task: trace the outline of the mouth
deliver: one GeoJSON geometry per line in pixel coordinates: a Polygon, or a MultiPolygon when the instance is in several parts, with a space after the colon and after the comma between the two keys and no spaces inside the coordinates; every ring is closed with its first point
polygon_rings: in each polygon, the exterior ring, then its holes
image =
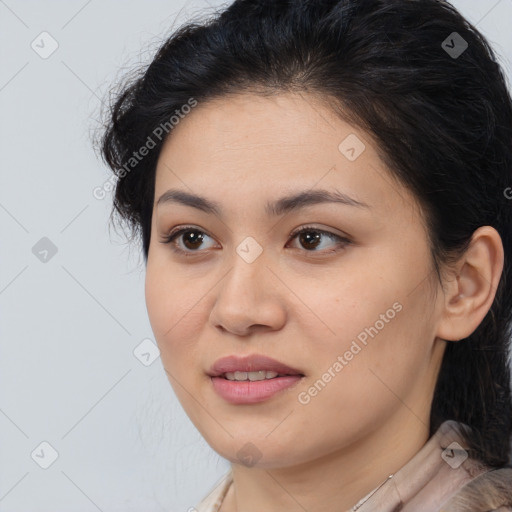
{"type": "Polygon", "coordinates": [[[264,371],[260,372],[234,372],[234,375],[229,372],[224,376],[210,377],[213,390],[228,403],[235,405],[252,405],[264,402],[276,396],[282,395],[287,390],[289,391],[303,381],[305,376],[301,374],[286,375],[280,376],[279,374],[272,376],[275,372],[269,372],[264,371]],[[250,380],[249,377],[253,377],[254,373],[259,373],[260,380],[250,380]],[[265,378],[260,378],[264,372],[265,378]],[[237,376],[231,380],[231,375],[237,376]],[[247,374],[247,379],[242,378],[247,374]],[[270,378],[266,378],[267,373],[270,378]]]}
{"type": "Polygon", "coordinates": [[[270,380],[283,377],[296,376],[304,377],[305,373],[282,362],[261,354],[253,354],[243,357],[232,355],[219,359],[213,364],[208,373],[209,377],[220,377],[232,381],[253,381],[270,380]]]}
{"type": "Polygon", "coordinates": [[[293,376],[298,376],[303,377],[303,374],[289,373],[279,373],[275,371],[265,370],[260,370],[258,371],[252,371],[248,372],[244,371],[226,372],[218,376],[227,380],[234,381],[255,381],[270,380],[282,377],[293,376]]]}
{"type": "Polygon", "coordinates": [[[211,368],[208,374],[215,392],[227,402],[234,405],[249,405],[264,402],[277,395],[281,395],[287,390],[289,391],[303,381],[306,373],[279,361],[260,354],[254,354],[244,357],[240,357],[235,355],[222,358],[216,361],[211,368]]]}

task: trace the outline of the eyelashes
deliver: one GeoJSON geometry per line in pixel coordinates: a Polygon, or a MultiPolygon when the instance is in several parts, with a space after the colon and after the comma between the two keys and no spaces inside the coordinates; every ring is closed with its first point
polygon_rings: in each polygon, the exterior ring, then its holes
{"type": "MultiPolygon", "coordinates": [[[[300,236],[310,234],[316,234],[312,237],[306,236],[299,241],[302,243],[306,242],[306,245],[311,242],[315,243],[321,241],[325,238],[336,241],[335,248],[319,250],[316,249],[316,245],[313,250],[307,249],[296,249],[301,250],[309,256],[311,253],[316,254],[328,255],[339,252],[352,243],[349,238],[312,226],[304,226],[295,230],[289,235],[291,241],[300,236]]],[[[203,244],[206,236],[206,238],[212,238],[204,231],[193,226],[185,226],[174,230],[160,240],[161,243],[168,244],[174,253],[187,257],[194,257],[205,253],[205,250],[186,249],[180,248],[178,243],[181,236],[185,234],[198,234],[201,236],[191,237],[187,239],[189,243],[203,244]]]]}

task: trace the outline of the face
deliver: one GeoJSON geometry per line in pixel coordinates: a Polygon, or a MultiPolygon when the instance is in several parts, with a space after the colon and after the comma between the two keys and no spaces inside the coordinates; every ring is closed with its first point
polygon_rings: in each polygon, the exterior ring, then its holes
{"type": "Polygon", "coordinates": [[[201,103],[176,126],[164,146],[157,165],[153,217],[146,277],[146,302],[150,320],[168,378],[187,415],[214,450],[234,463],[239,462],[241,450],[255,451],[254,465],[269,468],[297,465],[346,448],[381,429],[425,428],[443,348],[434,334],[440,311],[424,221],[414,196],[392,179],[368,134],[339,119],[319,99],[305,95],[285,94],[267,97],[245,94],[201,103]],[[209,373],[215,360],[230,355],[242,356],[261,353],[300,371],[303,376],[266,399],[250,403],[233,403],[217,393],[209,373]],[[169,196],[157,202],[169,190],[200,196],[217,205],[214,214],[169,196]],[[323,200],[278,203],[282,208],[266,208],[284,198],[324,190],[323,200]],[[327,193],[342,199],[327,202],[327,193]]]}

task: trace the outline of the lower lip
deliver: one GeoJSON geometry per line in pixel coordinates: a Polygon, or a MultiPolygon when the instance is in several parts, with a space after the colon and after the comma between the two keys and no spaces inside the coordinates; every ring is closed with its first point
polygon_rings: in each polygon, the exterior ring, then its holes
{"type": "Polygon", "coordinates": [[[300,375],[293,375],[289,376],[279,377],[258,381],[231,381],[221,377],[210,377],[215,391],[223,398],[230,403],[235,404],[251,404],[265,401],[280,391],[287,389],[293,386],[304,377],[300,375]]]}

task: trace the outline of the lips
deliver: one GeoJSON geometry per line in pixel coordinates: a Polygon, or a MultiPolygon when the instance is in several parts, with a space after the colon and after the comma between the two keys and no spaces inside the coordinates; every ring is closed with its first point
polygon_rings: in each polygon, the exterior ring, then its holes
{"type": "Polygon", "coordinates": [[[296,375],[305,376],[302,371],[287,365],[281,362],[263,355],[257,354],[253,354],[245,357],[233,356],[224,357],[217,360],[212,366],[208,374],[209,376],[214,377],[223,376],[225,373],[238,371],[243,372],[247,372],[263,370],[268,371],[274,371],[281,375],[296,375]]]}

